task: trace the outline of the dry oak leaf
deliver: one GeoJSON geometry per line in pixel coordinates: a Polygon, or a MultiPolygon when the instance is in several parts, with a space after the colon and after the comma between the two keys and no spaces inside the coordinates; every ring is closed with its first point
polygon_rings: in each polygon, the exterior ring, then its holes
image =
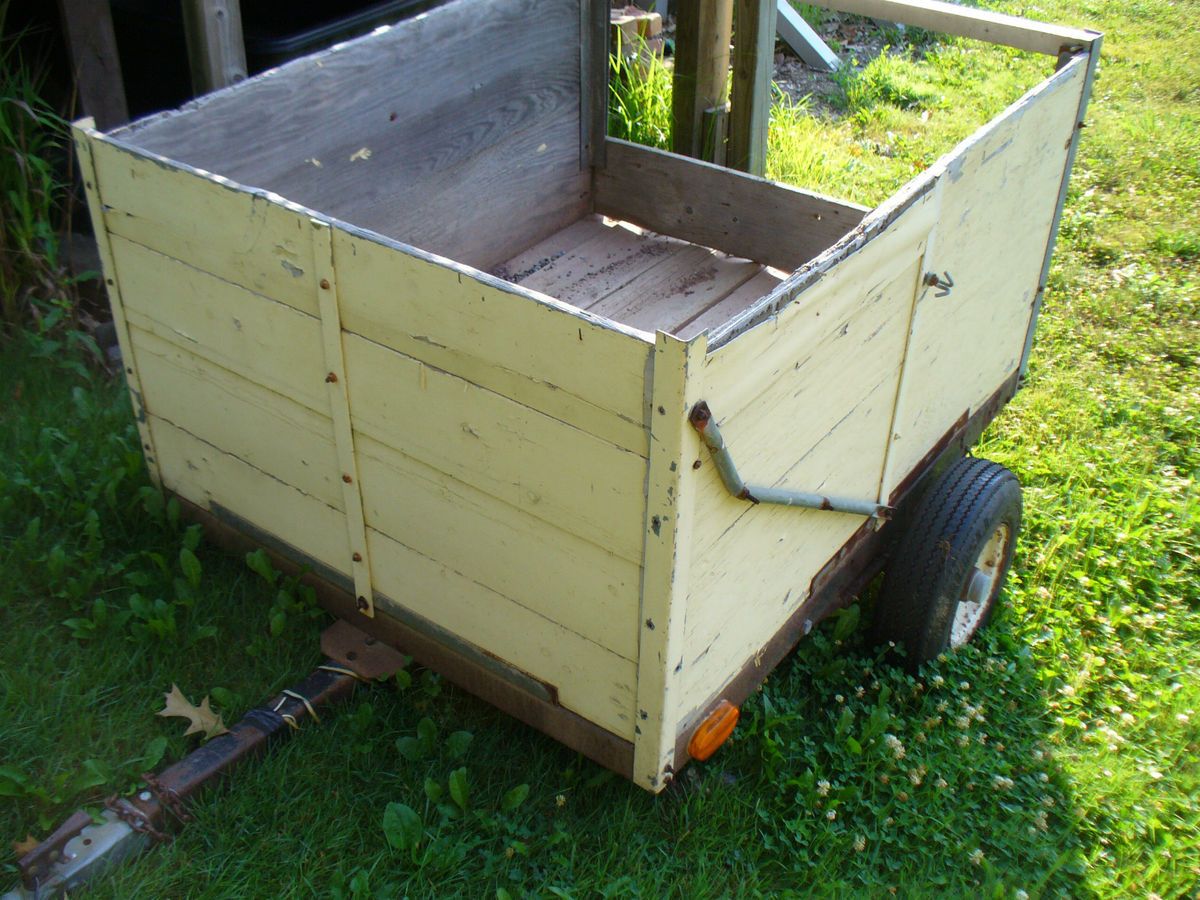
{"type": "Polygon", "coordinates": [[[184,734],[203,733],[205,741],[228,731],[220,715],[211,710],[208,696],[204,697],[198,707],[194,706],[182,693],[174,683],[170,692],[164,694],[165,706],[155,715],[165,717],[179,717],[188,719],[190,724],[184,734]]]}
{"type": "Polygon", "coordinates": [[[40,845],[40,841],[31,834],[27,834],[26,839],[19,841],[13,841],[11,844],[12,848],[18,859],[23,857],[34,850],[40,845]]]}

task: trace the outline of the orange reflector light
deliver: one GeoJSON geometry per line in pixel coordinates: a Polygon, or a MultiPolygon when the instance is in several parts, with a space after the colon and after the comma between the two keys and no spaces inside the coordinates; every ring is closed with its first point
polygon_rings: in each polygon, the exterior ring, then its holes
{"type": "Polygon", "coordinates": [[[688,753],[694,759],[700,761],[707,760],[727,739],[731,734],[738,721],[740,713],[739,708],[726,700],[721,700],[716,707],[697,728],[688,744],[688,753]]]}

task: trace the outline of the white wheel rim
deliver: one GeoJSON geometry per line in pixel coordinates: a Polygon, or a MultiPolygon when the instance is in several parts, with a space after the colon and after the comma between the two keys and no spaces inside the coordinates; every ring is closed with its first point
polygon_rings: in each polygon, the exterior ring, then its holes
{"type": "Polygon", "coordinates": [[[950,634],[950,644],[952,648],[957,648],[968,642],[977,630],[998,592],[1003,564],[1011,537],[1010,529],[1007,523],[1000,523],[992,534],[979,553],[965,583],[963,593],[956,606],[950,634]]]}

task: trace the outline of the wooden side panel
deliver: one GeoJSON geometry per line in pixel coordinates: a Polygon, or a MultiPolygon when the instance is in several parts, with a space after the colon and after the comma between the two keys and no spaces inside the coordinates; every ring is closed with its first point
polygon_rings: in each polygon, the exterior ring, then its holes
{"type": "Polygon", "coordinates": [[[154,249],[248,289],[263,294],[315,316],[318,312],[312,287],[313,255],[308,218],[261,193],[250,192],[126,150],[104,139],[93,142],[97,176],[103,186],[104,218],[109,232],[154,249]]]}
{"type": "Polygon", "coordinates": [[[148,150],[280,195],[326,214],[485,269],[586,212],[589,174],[580,163],[580,6],[555,0],[532,0],[519,4],[460,0],[327,52],[299,60],[193,104],[176,114],[153,118],[120,136],[148,150]]]}
{"type": "Polygon", "coordinates": [[[639,565],[521,511],[373,439],[360,435],[357,444],[368,526],[390,536],[474,582],[483,585],[628,659],[637,659],[637,599],[641,570],[639,565]]]}
{"type": "MultiPolygon", "coordinates": [[[[639,455],[619,449],[589,434],[358,336],[347,335],[345,342],[348,381],[355,428],[521,510],[608,549],[628,560],[640,563],[645,461],[639,455]]],[[[528,564],[536,565],[535,554],[528,564]]]]}
{"type": "Polygon", "coordinates": [[[520,605],[374,530],[367,531],[374,567],[374,578],[379,592],[376,608],[384,614],[398,605],[414,612],[557,688],[559,703],[626,739],[633,737],[633,713],[636,670],[634,663],[520,605]]]}
{"type": "Polygon", "coordinates": [[[1086,58],[1078,58],[1030,93],[942,165],[942,223],[926,258],[926,271],[950,275],[954,285],[947,296],[937,297],[938,288],[924,287],[917,303],[883,492],[885,500],[954,423],[984,402],[1019,366],[1037,290],[1044,255],[1086,72],[1086,58]]]}
{"type": "Polygon", "coordinates": [[[335,229],[334,252],[339,272],[339,294],[343,325],[347,329],[538,410],[644,456],[647,442],[644,420],[645,367],[652,345],[647,341],[612,328],[548,298],[538,301],[416,256],[400,252],[368,238],[335,229]]]}
{"type": "Polygon", "coordinates": [[[164,486],[205,509],[218,507],[236,511],[241,518],[266,531],[337,573],[347,575],[350,552],[344,513],[258,469],[237,457],[154,415],[149,415],[149,423],[160,451],[164,486]]]}
{"type": "MultiPolygon", "coordinates": [[[[930,194],[894,223],[889,230],[828,273],[773,322],[750,330],[707,356],[703,390],[742,477],[746,482],[876,500],[923,249],[936,220],[937,195],[930,194]]],[[[754,506],[730,496],[705,452],[698,474],[685,640],[686,699],[680,711],[683,722],[719,695],[720,691],[806,601],[813,576],[865,521],[859,516],[770,505],[754,506]]]]}
{"type": "MultiPolygon", "coordinates": [[[[399,603],[463,639],[505,659],[539,679],[556,686],[560,703],[625,738],[632,737],[632,720],[634,664],[372,529],[367,534],[377,588],[389,596],[377,598],[378,607],[385,613],[399,603]]],[[[150,416],[150,426],[163,455],[164,482],[184,498],[206,509],[214,506],[237,511],[242,518],[344,576],[348,571],[349,546],[344,514],[162,419],[150,416]]]]}
{"type": "Polygon", "coordinates": [[[605,168],[596,170],[594,182],[596,212],[618,217],[664,234],[791,271],[836,242],[862,220],[866,208],[792,188],[717,166],[615,139],[608,139],[605,168]]]}

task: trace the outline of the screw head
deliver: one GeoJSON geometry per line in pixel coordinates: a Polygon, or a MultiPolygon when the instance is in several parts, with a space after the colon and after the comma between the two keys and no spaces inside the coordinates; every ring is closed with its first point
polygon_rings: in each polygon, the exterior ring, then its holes
{"type": "Polygon", "coordinates": [[[351,474],[342,474],[342,481],[347,484],[351,484],[353,480],[351,474]]]}
{"type": "Polygon", "coordinates": [[[331,372],[326,375],[325,382],[328,383],[336,383],[338,380],[336,373],[331,372]]]}
{"type": "Polygon", "coordinates": [[[365,597],[359,596],[357,599],[357,607],[360,611],[364,611],[368,609],[369,605],[365,597]]]}
{"type": "Polygon", "coordinates": [[[352,555],[352,560],[355,562],[362,562],[362,555],[358,552],[354,552],[352,555]]]}
{"type": "Polygon", "coordinates": [[[321,289],[326,290],[330,289],[330,283],[328,279],[323,278],[320,282],[321,289]]]}

